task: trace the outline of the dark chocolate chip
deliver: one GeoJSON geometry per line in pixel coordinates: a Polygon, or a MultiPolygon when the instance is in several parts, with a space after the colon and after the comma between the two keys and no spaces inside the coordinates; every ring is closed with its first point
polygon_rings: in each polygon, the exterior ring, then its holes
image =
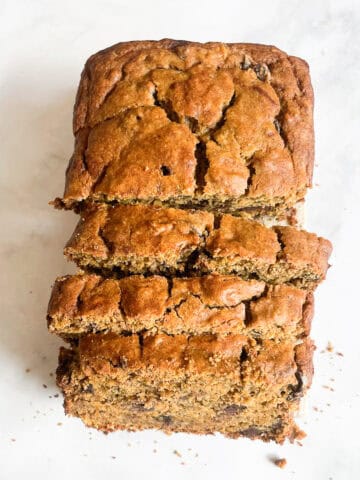
{"type": "Polygon", "coordinates": [[[134,403],[131,405],[131,409],[135,411],[142,412],[150,412],[154,410],[154,408],[146,408],[144,404],[142,403],[134,403]]]}
{"type": "Polygon", "coordinates": [[[235,415],[242,411],[246,409],[247,407],[242,405],[230,404],[232,405],[228,405],[223,411],[224,414],[230,416],[235,415]]]}
{"type": "Polygon", "coordinates": [[[254,66],[254,70],[259,80],[263,81],[266,80],[267,76],[268,76],[269,72],[267,65],[263,64],[258,64],[254,66]]]}
{"type": "Polygon", "coordinates": [[[244,70],[248,70],[251,66],[251,59],[246,55],[245,54],[243,62],[241,64],[241,68],[244,70]]]}
{"type": "Polygon", "coordinates": [[[241,435],[254,439],[260,437],[264,432],[260,429],[256,427],[250,427],[246,429],[241,431],[241,435]]]}
{"type": "Polygon", "coordinates": [[[289,402],[290,401],[294,401],[301,397],[303,393],[303,386],[304,386],[303,382],[302,377],[299,371],[295,372],[295,376],[298,382],[297,385],[292,385],[290,386],[291,390],[291,392],[288,397],[289,402]]]}
{"type": "Polygon", "coordinates": [[[164,425],[170,425],[173,421],[172,417],[167,415],[161,415],[163,416],[158,417],[159,420],[163,422],[164,425]]]}

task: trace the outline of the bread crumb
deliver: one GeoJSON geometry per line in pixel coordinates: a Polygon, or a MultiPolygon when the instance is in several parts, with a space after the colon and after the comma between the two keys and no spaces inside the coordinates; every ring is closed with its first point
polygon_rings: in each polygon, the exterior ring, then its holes
{"type": "Polygon", "coordinates": [[[46,388],[44,389],[48,388],[46,384],[43,384],[43,388],[46,388]]]}
{"type": "Polygon", "coordinates": [[[329,340],[326,347],[326,350],[329,352],[333,352],[334,348],[331,342],[329,340]]]}
{"type": "Polygon", "coordinates": [[[25,372],[28,373],[31,371],[30,368],[26,368],[25,372]]]}
{"type": "Polygon", "coordinates": [[[116,459],[116,456],[111,456],[112,459],[116,459]]]}
{"type": "Polygon", "coordinates": [[[11,438],[12,443],[13,442],[16,442],[16,439],[15,438],[11,438]]]}
{"type": "Polygon", "coordinates": [[[157,450],[155,449],[153,449],[153,453],[157,453],[157,450]]]}
{"type": "Polygon", "coordinates": [[[336,352],[336,355],[343,357],[344,355],[344,354],[340,352],[336,352]]]}
{"type": "Polygon", "coordinates": [[[62,426],[62,422],[58,422],[57,425],[58,426],[62,426]]]}
{"type": "MultiPolygon", "coordinates": [[[[307,436],[306,432],[302,430],[299,428],[297,428],[296,430],[295,437],[293,437],[297,440],[302,440],[307,436]]],[[[306,420],[304,423],[307,424],[306,420]]]]}
{"type": "Polygon", "coordinates": [[[183,456],[176,450],[173,451],[173,452],[176,456],[181,457],[183,456]]]}
{"type": "Polygon", "coordinates": [[[287,460],[284,458],[279,458],[281,459],[277,459],[273,460],[274,464],[280,468],[284,469],[287,463],[287,460]]]}
{"type": "Polygon", "coordinates": [[[54,394],[54,396],[53,394],[54,398],[58,398],[59,396],[59,394],[54,394]]]}

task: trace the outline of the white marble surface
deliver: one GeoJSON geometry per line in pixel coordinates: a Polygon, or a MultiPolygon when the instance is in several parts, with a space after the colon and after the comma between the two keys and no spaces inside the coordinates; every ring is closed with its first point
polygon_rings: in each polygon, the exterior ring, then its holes
{"type": "Polygon", "coordinates": [[[1,257],[0,280],[1,323],[0,340],[0,480],[27,478],[50,479],[76,478],[80,479],[157,478],[239,479],[246,475],[253,479],[283,479],[351,480],[360,478],[360,376],[358,286],[359,258],[358,253],[360,184],[359,180],[360,34],[360,9],[357,1],[198,1],[91,1],[0,1],[0,99],[1,103],[0,130],[0,211],[1,218],[0,253],[1,257]],[[64,172],[72,147],[71,118],[75,91],[84,60],[92,53],[118,41],[132,39],[159,39],[163,37],[199,40],[248,41],[274,44],[291,53],[306,58],[310,64],[316,97],[316,163],[314,187],[307,200],[308,228],[330,238],[335,246],[329,278],[318,290],[313,334],[318,346],[315,358],[316,376],[301,421],[308,434],[302,448],[296,445],[280,446],[245,440],[228,440],[220,437],[168,436],[156,432],[103,434],[86,430],[78,419],[65,418],[51,372],[55,369],[60,342],[46,332],[45,314],[51,284],[56,276],[72,270],[62,257],[62,248],[76,222],[74,214],[54,211],[46,202],[62,192],[64,172]],[[289,463],[283,472],[268,460],[272,455],[286,457],[289,463]],[[343,355],[321,353],[329,340],[343,355]],[[173,454],[174,448],[182,454],[181,458],[173,454]]]}

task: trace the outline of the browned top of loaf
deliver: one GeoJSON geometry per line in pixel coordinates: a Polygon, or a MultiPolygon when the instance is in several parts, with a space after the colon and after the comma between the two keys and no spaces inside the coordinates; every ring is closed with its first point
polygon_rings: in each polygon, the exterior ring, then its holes
{"type": "Polygon", "coordinates": [[[266,341],[260,349],[250,344],[247,336],[233,334],[225,336],[208,335],[190,336],[181,335],[171,336],[163,334],[138,336],[140,335],[123,336],[110,333],[101,335],[91,334],[81,338],[79,342],[79,355],[80,367],[86,375],[100,374],[115,377],[122,374],[122,369],[140,371],[147,368],[155,369],[167,375],[173,375],[180,371],[185,371],[196,374],[206,373],[216,376],[227,374],[232,375],[239,379],[241,359],[243,351],[249,352],[249,361],[244,360],[248,367],[243,370],[244,375],[251,375],[254,383],[258,381],[272,384],[281,382],[296,383],[295,374],[297,367],[295,359],[296,347],[293,343],[276,343],[272,341],[266,341]]]}
{"type": "Polygon", "coordinates": [[[66,249],[67,254],[77,253],[85,255],[90,255],[97,259],[106,259],[110,257],[124,257],[128,256],[164,258],[170,260],[170,256],[179,258],[185,253],[190,253],[203,243],[205,236],[212,226],[213,222],[213,215],[207,212],[199,211],[186,211],[171,208],[165,209],[142,205],[119,205],[115,206],[99,205],[88,209],[84,212],[72,237],[68,243],[66,249]]]}
{"type": "Polygon", "coordinates": [[[111,268],[116,266],[129,273],[166,272],[167,268],[180,271],[197,269],[208,273],[215,272],[228,274],[241,272],[234,269],[247,264],[248,274],[257,273],[263,280],[275,283],[283,283],[299,276],[312,275],[309,281],[315,285],[325,277],[332,248],[329,241],[308,232],[291,227],[275,227],[269,228],[257,222],[227,215],[222,215],[219,227],[214,227],[213,215],[207,212],[160,208],[142,205],[119,205],[115,206],[97,205],[86,209],[65,249],[65,254],[82,266],[86,266],[111,268]],[[194,266],[191,263],[195,252],[200,255],[194,266]],[[281,269],[286,271],[287,277],[283,279],[280,273],[281,269]]]}
{"type": "Polygon", "coordinates": [[[328,260],[332,250],[332,245],[328,240],[311,233],[288,226],[276,226],[268,228],[257,222],[227,215],[222,215],[219,228],[211,231],[206,241],[205,248],[212,258],[226,258],[229,263],[236,262],[239,258],[256,262],[275,264],[281,261],[300,268],[308,268],[322,279],[325,275],[328,268],[328,260]]]}
{"type": "MultiPolygon", "coordinates": [[[[237,277],[208,275],[208,276],[189,278],[172,278],[172,287],[166,277],[157,276],[145,277],[138,275],[117,279],[105,279],[101,276],[83,274],[58,278],[55,282],[49,304],[48,313],[50,317],[60,316],[77,317],[88,317],[123,316],[129,319],[158,319],[166,314],[167,308],[185,304],[185,300],[196,299],[201,303],[210,307],[234,307],[242,302],[261,295],[265,288],[264,282],[254,280],[245,281],[237,277]]],[[[200,312],[193,308],[188,313],[187,317],[200,312]]]]}
{"type": "Polygon", "coordinates": [[[313,94],[306,62],[270,46],[251,44],[196,43],[170,40],[119,43],[90,57],[82,73],[74,111],[75,150],[68,169],[63,203],[67,206],[87,198],[127,201],[131,199],[150,201],[155,198],[165,201],[176,197],[217,196],[221,198],[246,196],[251,199],[270,200],[294,197],[311,184],[313,161],[313,94]],[[198,167],[205,166],[197,158],[200,151],[208,160],[207,172],[198,167]]]}
{"type": "Polygon", "coordinates": [[[246,281],[234,276],[211,275],[191,278],[174,278],[170,281],[163,277],[156,276],[146,277],[136,275],[119,279],[105,279],[99,276],[84,274],[59,278],[55,283],[48,308],[49,330],[60,334],[77,335],[92,331],[96,332],[105,330],[120,333],[127,331],[138,332],[151,329],[169,334],[190,333],[243,333],[250,334],[254,331],[267,337],[278,338],[282,333],[290,338],[296,335],[308,335],[312,316],[312,295],[298,288],[288,285],[267,286],[262,282],[254,280],[246,281]]]}

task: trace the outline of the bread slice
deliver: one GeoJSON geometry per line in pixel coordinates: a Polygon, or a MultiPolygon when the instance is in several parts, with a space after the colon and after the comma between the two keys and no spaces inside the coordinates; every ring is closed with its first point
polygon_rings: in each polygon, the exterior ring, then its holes
{"type": "Polygon", "coordinates": [[[313,128],[313,94],[307,63],[270,46],[251,44],[196,43],[172,40],[119,43],[90,57],[82,74],[74,111],[75,149],[67,170],[64,197],[55,200],[56,207],[77,208],[83,201],[159,204],[174,207],[199,208],[254,217],[264,214],[278,216],[303,198],[312,178],[314,145],[313,128]]]}
{"type": "Polygon", "coordinates": [[[78,347],[71,349],[61,349],[57,374],[57,381],[64,394],[66,414],[81,418],[86,425],[107,432],[118,430],[162,429],[167,432],[179,431],[203,434],[220,432],[229,437],[235,438],[242,436],[282,442],[287,438],[294,439],[299,432],[292,418],[298,409],[299,400],[311,382],[312,372],[312,343],[307,337],[301,342],[266,340],[259,342],[242,334],[189,336],[185,335],[147,334],[118,335],[110,334],[92,334],[80,338],[78,347]]]}
{"type": "Polygon", "coordinates": [[[145,332],[188,335],[242,333],[256,338],[279,339],[283,340],[304,330],[308,335],[313,303],[312,294],[290,285],[267,286],[264,282],[253,280],[245,281],[237,277],[216,275],[188,278],[167,278],[159,276],[144,277],[136,275],[119,279],[106,279],[100,276],[84,274],[57,278],[53,288],[48,309],[48,323],[49,331],[71,340],[88,333],[105,333],[110,332],[121,334],[145,332]]]}
{"type": "Polygon", "coordinates": [[[257,222],[226,214],[217,219],[209,212],[161,208],[144,205],[95,205],[83,211],[82,216],[64,251],[66,256],[83,268],[92,269],[107,275],[117,273],[121,275],[134,274],[199,275],[211,273],[219,273],[227,275],[237,274],[244,279],[256,279],[275,284],[288,283],[304,288],[314,288],[325,276],[331,251],[331,243],[323,238],[293,227],[276,227],[268,228],[257,222]]]}

